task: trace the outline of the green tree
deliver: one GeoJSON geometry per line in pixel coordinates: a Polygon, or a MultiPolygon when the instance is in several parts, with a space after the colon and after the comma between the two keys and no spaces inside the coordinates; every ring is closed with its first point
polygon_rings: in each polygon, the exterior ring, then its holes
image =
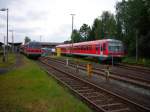
{"type": "Polygon", "coordinates": [[[74,28],[72,35],[71,34],[71,39],[73,43],[78,42],[82,41],[81,40],[81,37],[79,31],[75,29],[74,28]]]}
{"type": "Polygon", "coordinates": [[[24,43],[27,43],[31,41],[31,40],[27,35],[24,40],[24,43]]]}
{"type": "Polygon", "coordinates": [[[94,40],[97,40],[103,38],[102,34],[103,36],[103,28],[102,21],[100,19],[96,18],[94,21],[92,28],[92,29],[94,32],[94,40]]]}
{"type": "Polygon", "coordinates": [[[107,11],[104,11],[101,16],[102,25],[103,29],[102,34],[102,38],[107,38],[107,37],[111,38],[116,36],[116,31],[117,33],[116,29],[117,29],[115,18],[113,14],[107,11]]]}
{"type": "Polygon", "coordinates": [[[122,39],[127,47],[127,52],[128,50],[129,55],[135,55],[135,51],[136,47],[135,48],[136,40],[136,36],[138,37],[138,41],[139,45],[138,47],[140,56],[150,56],[150,53],[146,51],[150,49],[150,39],[149,35],[150,30],[149,28],[150,24],[149,1],[143,0],[130,0],[126,1],[124,0],[121,2],[117,3],[116,7],[116,11],[117,29],[117,35],[121,36],[122,38],[122,39]],[[138,32],[138,35],[135,33],[138,32]]]}
{"type": "Polygon", "coordinates": [[[80,32],[81,41],[87,41],[89,37],[90,31],[91,31],[90,26],[86,25],[88,24],[84,24],[80,27],[79,34],[80,32]]]}
{"type": "Polygon", "coordinates": [[[117,32],[117,26],[116,21],[114,15],[107,11],[104,11],[101,16],[100,18],[96,18],[93,23],[92,28],[90,34],[89,40],[96,40],[106,38],[112,38],[116,36],[117,32]]]}

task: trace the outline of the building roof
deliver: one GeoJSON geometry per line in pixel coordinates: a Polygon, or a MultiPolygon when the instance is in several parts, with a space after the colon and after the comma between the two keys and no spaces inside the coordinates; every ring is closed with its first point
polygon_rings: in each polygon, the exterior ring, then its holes
{"type": "Polygon", "coordinates": [[[0,46],[1,46],[5,43],[0,42],[0,46]]]}
{"type": "Polygon", "coordinates": [[[46,46],[54,46],[62,44],[62,43],[50,42],[41,42],[40,41],[41,45],[46,46]]]}
{"type": "Polygon", "coordinates": [[[18,42],[14,43],[9,42],[9,45],[13,45],[12,44],[15,46],[19,46],[23,43],[22,42],[18,42]]]}

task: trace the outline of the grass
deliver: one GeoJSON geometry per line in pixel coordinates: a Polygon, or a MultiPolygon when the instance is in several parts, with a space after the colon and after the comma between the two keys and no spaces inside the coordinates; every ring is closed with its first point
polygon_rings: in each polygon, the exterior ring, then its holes
{"type": "Polygon", "coordinates": [[[0,111],[5,112],[90,112],[91,110],[83,103],[70,94],[69,95],[68,90],[60,86],[54,79],[50,77],[43,71],[40,68],[34,61],[29,60],[25,58],[24,61],[24,65],[6,74],[2,75],[0,75],[0,111]]]}
{"type": "Polygon", "coordinates": [[[136,57],[126,57],[121,61],[124,63],[135,65],[139,65],[147,67],[150,67],[150,59],[143,58],[139,58],[137,62],[135,58],[136,57]]]}
{"type": "Polygon", "coordinates": [[[0,56],[0,67],[2,68],[6,68],[15,63],[16,62],[16,58],[14,53],[9,53],[8,56],[8,61],[7,62],[3,62],[2,58],[4,57],[1,55],[0,56]]]}

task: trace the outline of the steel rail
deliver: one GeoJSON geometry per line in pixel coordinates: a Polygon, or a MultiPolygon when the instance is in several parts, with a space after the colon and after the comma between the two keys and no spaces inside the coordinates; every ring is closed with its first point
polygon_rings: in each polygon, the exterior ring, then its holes
{"type": "Polygon", "coordinates": [[[123,97],[109,91],[104,89],[105,88],[98,87],[98,86],[91,83],[85,80],[81,79],[80,78],[75,76],[68,73],[63,70],[59,69],[61,68],[56,67],[56,65],[59,65],[57,64],[54,66],[49,64],[46,62],[42,60],[41,61],[41,62],[50,67],[62,73],[72,77],[76,79],[76,80],[80,80],[80,81],[85,83],[99,90],[103,90],[103,91],[108,93],[106,94],[110,94],[126,102],[127,103],[129,103],[135,106],[136,106],[136,107],[148,112],[149,110],[150,112],[150,109],[141,105],[127,99],[123,97]]]}
{"type": "MultiPolygon", "coordinates": [[[[127,83],[133,84],[146,89],[150,89],[150,81],[148,80],[137,77],[129,76],[118,74],[115,72],[110,71],[111,75],[109,77],[112,79],[121,81],[127,83]]],[[[93,68],[94,70],[93,69],[93,74],[102,75],[100,76],[106,77],[104,70],[105,71],[104,69],[97,68],[93,68]]],[[[64,60],[58,60],[53,58],[49,58],[45,57],[46,58],[43,58],[48,60],[52,59],[63,64],[65,64],[64,60]]],[[[79,69],[86,70],[85,65],[79,64],[79,69]]],[[[73,67],[75,67],[75,63],[70,63],[69,65],[73,67]]]]}

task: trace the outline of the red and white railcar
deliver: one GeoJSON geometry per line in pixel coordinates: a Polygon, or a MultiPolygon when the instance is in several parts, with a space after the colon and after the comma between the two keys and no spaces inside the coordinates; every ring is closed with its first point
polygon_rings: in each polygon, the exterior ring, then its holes
{"type": "Polygon", "coordinates": [[[64,54],[78,55],[85,56],[97,57],[98,58],[101,60],[107,60],[112,59],[113,56],[114,60],[116,58],[118,59],[123,57],[124,55],[123,43],[119,40],[113,39],[101,39],[103,40],[98,40],[92,41],[82,42],[70,44],[64,44],[56,46],[56,48],[60,48],[61,49],[61,53],[64,54]]]}
{"type": "Polygon", "coordinates": [[[21,52],[22,52],[26,55],[30,57],[37,57],[41,56],[42,52],[41,48],[41,44],[38,42],[31,42],[27,43],[22,46],[21,47],[21,52]]]}

